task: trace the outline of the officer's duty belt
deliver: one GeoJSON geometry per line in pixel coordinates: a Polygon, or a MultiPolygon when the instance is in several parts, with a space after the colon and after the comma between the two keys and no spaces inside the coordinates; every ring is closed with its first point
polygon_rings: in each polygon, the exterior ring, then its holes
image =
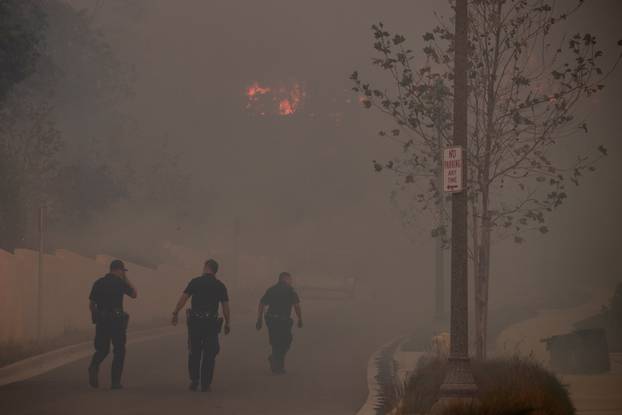
{"type": "Polygon", "coordinates": [[[266,319],[280,320],[285,321],[291,320],[291,318],[290,316],[286,316],[274,314],[266,314],[266,319]]]}
{"type": "Polygon", "coordinates": [[[207,311],[188,309],[187,312],[187,318],[200,319],[218,319],[218,313],[209,312],[207,311]]]}
{"type": "Polygon", "coordinates": [[[99,319],[106,320],[119,319],[129,317],[129,314],[125,313],[124,310],[120,309],[113,309],[111,310],[97,310],[96,314],[99,319]]]}

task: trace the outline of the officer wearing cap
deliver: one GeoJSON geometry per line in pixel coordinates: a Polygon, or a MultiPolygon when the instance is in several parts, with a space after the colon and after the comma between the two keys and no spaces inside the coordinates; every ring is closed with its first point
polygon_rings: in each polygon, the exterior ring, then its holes
{"type": "Polygon", "coordinates": [[[264,309],[268,307],[265,317],[265,321],[268,328],[270,344],[272,348],[272,353],[269,357],[270,367],[274,374],[285,374],[285,357],[290,347],[293,340],[292,330],[293,322],[290,315],[293,307],[297,317],[297,324],[299,328],[303,328],[302,314],[299,297],[293,287],[293,283],[292,276],[287,272],[282,272],[279,276],[279,280],[277,284],[269,288],[259,302],[258,315],[256,326],[257,330],[261,330],[264,317],[264,309]]]}
{"type": "Polygon", "coordinates": [[[224,318],[224,332],[227,336],[230,331],[230,314],[228,293],[224,284],[216,278],[219,266],[215,260],[210,259],[204,263],[203,274],[191,280],[181,296],[172,314],[172,324],[176,325],[178,321],[178,313],[191,297],[191,308],[187,311],[188,345],[189,350],[188,365],[191,391],[196,391],[201,383],[201,391],[206,392],[210,391],[214,373],[216,357],[220,350],[219,335],[222,328],[223,319],[219,317],[219,305],[221,305],[224,318]]]}
{"type": "Polygon", "coordinates": [[[109,273],[94,282],[89,298],[92,320],[96,327],[96,332],[94,342],[95,351],[88,370],[90,386],[98,388],[98,376],[99,366],[109,353],[111,342],[113,347],[113,358],[111,370],[111,389],[122,389],[121,378],[125,358],[126,332],[129,320],[129,315],[123,311],[123,297],[126,295],[134,299],[137,297],[137,291],[127,277],[124,263],[120,260],[115,260],[110,263],[109,273]]]}

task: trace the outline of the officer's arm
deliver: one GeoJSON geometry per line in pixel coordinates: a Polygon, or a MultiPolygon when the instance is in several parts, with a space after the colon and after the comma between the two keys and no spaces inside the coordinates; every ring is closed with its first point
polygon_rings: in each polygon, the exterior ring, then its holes
{"type": "Polygon", "coordinates": [[[230,326],[230,310],[229,303],[227,302],[222,302],[222,309],[225,322],[225,326],[228,327],[230,326]]]}
{"type": "Polygon", "coordinates": [[[261,330],[263,321],[263,317],[265,308],[265,306],[262,301],[260,301],[258,307],[258,314],[257,318],[256,327],[257,330],[261,330]]]}
{"type": "Polygon", "coordinates": [[[300,303],[298,303],[294,305],[295,314],[296,314],[298,321],[298,327],[302,327],[303,323],[301,305],[300,307],[300,303]]]}
{"type": "Polygon", "coordinates": [[[98,298],[97,292],[98,290],[98,285],[97,280],[93,285],[91,291],[89,295],[89,309],[91,316],[92,323],[95,324],[96,322],[96,317],[97,305],[95,300],[98,298]]]}
{"type": "Polygon", "coordinates": [[[265,293],[261,298],[259,302],[258,309],[258,315],[256,324],[256,328],[257,330],[261,330],[263,322],[263,318],[266,305],[270,305],[270,297],[271,289],[268,289],[265,293]]]}
{"type": "Polygon", "coordinates": [[[129,280],[127,277],[123,277],[124,281],[128,287],[127,295],[131,298],[134,299],[138,298],[137,297],[137,291],[135,287],[129,280]]]}
{"type": "Polygon", "coordinates": [[[96,316],[97,305],[96,304],[93,300],[89,300],[89,308],[91,316],[92,323],[95,324],[96,324],[97,321],[96,316]]]}
{"type": "Polygon", "coordinates": [[[184,292],[181,296],[172,314],[172,324],[176,326],[178,319],[178,315],[179,311],[183,308],[190,297],[190,295],[184,292]]]}
{"type": "Polygon", "coordinates": [[[98,289],[98,285],[97,280],[93,285],[90,293],[88,299],[89,297],[89,309],[91,313],[95,312],[97,307],[95,299],[96,300],[98,297],[98,292],[97,294],[98,289]]]}
{"type": "Polygon", "coordinates": [[[257,321],[260,322],[263,320],[264,311],[265,309],[265,305],[260,301],[258,306],[258,310],[257,321]]]}

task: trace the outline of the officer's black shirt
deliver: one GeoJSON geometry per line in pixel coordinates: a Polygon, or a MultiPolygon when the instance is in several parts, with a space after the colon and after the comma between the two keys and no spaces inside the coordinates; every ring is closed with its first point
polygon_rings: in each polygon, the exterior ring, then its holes
{"type": "Polygon", "coordinates": [[[291,314],[292,307],[300,302],[298,295],[291,286],[283,282],[280,282],[269,288],[261,299],[261,303],[265,306],[269,306],[267,313],[269,315],[275,315],[281,317],[289,317],[291,314]]]}
{"type": "Polygon", "coordinates": [[[213,275],[209,274],[204,274],[202,276],[192,279],[184,291],[184,293],[191,296],[191,306],[193,310],[198,310],[207,312],[211,314],[218,314],[218,309],[219,303],[229,302],[228,292],[224,284],[213,275]]]}
{"type": "Polygon", "coordinates": [[[123,310],[123,298],[125,294],[130,295],[131,289],[128,284],[119,277],[112,274],[108,274],[94,282],[89,298],[92,301],[97,305],[98,310],[102,311],[123,310]]]}

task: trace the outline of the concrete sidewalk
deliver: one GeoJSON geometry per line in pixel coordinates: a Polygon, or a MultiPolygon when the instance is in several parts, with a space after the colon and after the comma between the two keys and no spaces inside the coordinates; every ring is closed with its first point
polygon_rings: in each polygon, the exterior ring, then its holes
{"type": "MultiPolygon", "coordinates": [[[[0,386],[2,386],[21,381],[43,374],[52,370],[70,363],[87,357],[93,354],[93,341],[88,341],[74,345],[68,346],[19,361],[0,368],[0,386]]],[[[128,344],[133,344],[147,341],[175,334],[177,331],[172,327],[159,328],[136,331],[130,331],[128,334],[128,344]]]]}
{"type": "Polygon", "coordinates": [[[609,374],[595,375],[567,375],[561,376],[563,383],[568,385],[571,397],[579,415],[622,415],[622,353],[611,354],[611,371],[609,374]]]}

